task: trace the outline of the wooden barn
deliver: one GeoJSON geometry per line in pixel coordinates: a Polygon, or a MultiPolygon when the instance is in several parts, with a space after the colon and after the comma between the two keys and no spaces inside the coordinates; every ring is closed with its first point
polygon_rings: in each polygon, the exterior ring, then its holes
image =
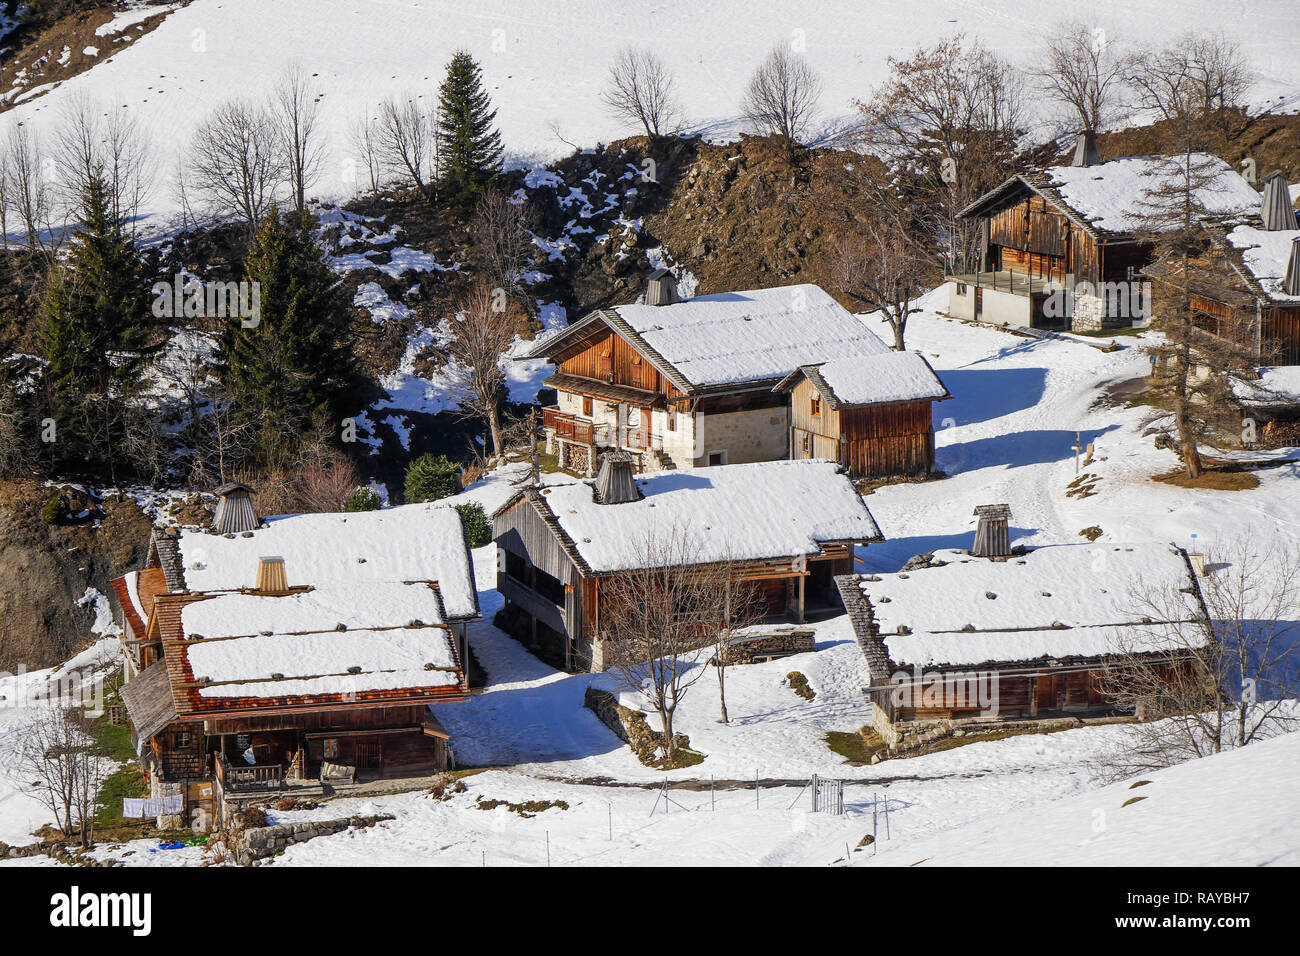
{"type": "MultiPolygon", "coordinates": [[[[948,277],[949,313],[965,319],[1033,328],[1090,331],[1141,324],[1149,313],[1150,303],[1142,283],[1142,270],[1152,261],[1151,247],[1139,237],[1151,221],[1148,191],[1171,174],[1166,157],[1129,157],[1102,162],[1084,133],[1070,165],[1050,167],[1013,176],[963,209],[960,217],[978,222],[982,239],[981,262],[977,270],[948,277]]],[[[1197,197],[1212,218],[1230,218],[1258,206],[1258,193],[1231,166],[1215,157],[1203,156],[1198,159],[1214,169],[1214,181],[1197,197]]]]}
{"type": "Polygon", "coordinates": [[[448,737],[429,705],[462,699],[467,692],[466,624],[479,616],[468,543],[460,515],[452,508],[420,505],[356,514],[312,514],[248,521],[242,485],[221,489],[214,520],[226,528],[232,515],[253,527],[238,532],[194,527],[155,529],[145,568],[113,581],[128,664],[122,694],[154,798],[180,798],[186,813],[200,807],[214,820],[232,803],[277,791],[315,792],[379,776],[407,776],[443,770],[450,760],[448,737]],[[243,498],[230,508],[226,495],[243,498]]]}
{"type": "Polygon", "coordinates": [[[543,411],[547,450],[558,457],[561,468],[579,475],[594,476],[597,457],[606,450],[628,451],[642,471],[778,460],[788,456],[788,402],[772,387],[802,365],[850,356],[885,354],[889,349],[861,322],[815,284],[679,298],[671,273],[661,270],[652,277],[644,303],[597,310],[557,334],[541,340],[525,357],[547,359],[557,370],[543,383],[557,390],[557,404],[543,411]]]}
{"type": "MultiPolygon", "coordinates": [[[[1208,245],[1205,258],[1196,263],[1208,275],[1216,278],[1226,272],[1227,280],[1202,283],[1192,302],[1207,327],[1245,343],[1253,349],[1261,366],[1300,366],[1300,228],[1284,175],[1276,172],[1266,183],[1259,207],[1236,223],[1207,225],[1208,245]]],[[[1164,263],[1155,263],[1147,271],[1157,283],[1168,273],[1164,263]]]]}
{"type": "Polygon", "coordinates": [[[791,459],[823,458],[839,462],[853,478],[926,475],[934,470],[934,438],[931,403],[952,397],[922,355],[911,352],[891,352],[884,354],[832,360],[823,364],[802,366],[775,386],[775,391],[790,395],[790,454],[791,459]]]}
{"type": "Polygon", "coordinates": [[[629,457],[615,452],[604,457],[596,482],[574,481],[521,490],[492,515],[494,536],[499,553],[497,585],[506,602],[498,623],[545,659],[567,669],[603,670],[601,624],[602,584],[612,577],[644,565],[645,544],[661,533],[686,532],[696,545],[690,555],[700,566],[725,561],[758,586],[771,618],[800,621],[812,611],[840,607],[833,577],[853,570],[855,546],[883,539],[864,502],[840,467],[828,461],[783,461],[724,466],[701,472],[667,471],[635,477],[629,457]]]}
{"type": "Polygon", "coordinates": [[[872,725],[892,749],[912,749],[952,735],[1116,712],[1098,681],[1105,667],[1136,648],[1148,649],[1157,667],[1190,667],[1189,634],[1208,633],[1208,618],[1188,554],[1170,545],[1078,545],[1045,546],[987,558],[957,548],[937,551],[896,574],[847,575],[836,580],[869,669],[872,725]],[[1186,615],[1180,621],[1154,621],[1134,605],[1133,588],[1138,585],[1185,599],[1186,615]],[[1182,629],[1178,640],[1170,632],[1175,624],[1182,629]]]}

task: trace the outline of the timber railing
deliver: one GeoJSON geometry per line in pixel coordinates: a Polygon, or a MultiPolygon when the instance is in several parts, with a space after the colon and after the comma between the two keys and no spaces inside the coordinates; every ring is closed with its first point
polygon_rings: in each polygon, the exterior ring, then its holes
{"type": "Polygon", "coordinates": [[[280,764],[245,766],[232,765],[222,756],[218,755],[215,765],[217,775],[223,789],[227,791],[278,789],[284,787],[284,769],[280,764]]]}
{"type": "Polygon", "coordinates": [[[605,427],[594,422],[561,412],[554,406],[543,408],[543,426],[548,429],[554,429],[556,438],[588,445],[597,444],[599,438],[603,438],[605,427]]]}

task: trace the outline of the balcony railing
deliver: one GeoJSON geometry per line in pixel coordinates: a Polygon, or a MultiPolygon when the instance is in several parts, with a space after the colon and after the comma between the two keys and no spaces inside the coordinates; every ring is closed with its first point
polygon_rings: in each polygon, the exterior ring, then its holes
{"type": "Polygon", "coordinates": [[[607,426],[560,412],[556,406],[543,408],[543,426],[548,429],[553,429],[557,438],[588,445],[593,445],[603,441],[607,426]]]}
{"type": "Polygon", "coordinates": [[[240,766],[231,764],[223,757],[219,755],[216,762],[216,772],[223,789],[227,791],[238,791],[280,789],[284,786],[284,768],[278,764],[240,766]]]}

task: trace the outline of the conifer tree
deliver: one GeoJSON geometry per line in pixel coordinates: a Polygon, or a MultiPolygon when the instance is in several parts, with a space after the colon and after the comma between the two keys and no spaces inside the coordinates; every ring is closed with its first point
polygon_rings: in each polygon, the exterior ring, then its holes
{"type": "Polygon", "coordinates": [[[274,463],[293,450],[312,428],[323,426],[335,433],[354,398],[359,378],[353,357],[350,319],[337,277],[331,272],[312,231],[312,218],[304,212],[284,222],[274,206],[258,228],[245,263],[245,280],[251,284],[259,303],[257,315],[251,319],[229,318],[223,334],[220,361],[228,389],[241,420],[258,423],[261,434],[259,444],[266,463],[274,463]]]}
{"type": "Polygon", "coordinates": [[[107,184],[97,173],[88,179],[81,198],[81,223],[64,262],[53,268],[46,298],[42,348],[56,429],[53,456],[64,465],[104,469],[115,482],[126,404],[140,388],[144,363],[157,344],[138,253],[122,222],[112,216],[107,184]]]}
{"type": "Polygon", "coordinates": [[[440,102],[437,133],[438,159],[441,179],[448,198],[455,203],[466,205],[473,201],[482,187],[500,172],[503,149],[499,133],[494,126],[496,114],[482,80],[481,69],[467,51],[458,51],[447,66],[446,76],[439,89],[440,102]]]}

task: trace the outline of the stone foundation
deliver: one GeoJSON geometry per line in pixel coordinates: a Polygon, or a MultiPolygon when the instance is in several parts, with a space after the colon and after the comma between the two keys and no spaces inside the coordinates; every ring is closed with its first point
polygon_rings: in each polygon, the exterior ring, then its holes
{"type": "Polygon", "coordinates": [[[259,861],[282,853],[289,846],[302,843],[320,836],[331,835],[354,827],[361,828],[374,826],[378,822],[395,819],[392,814],[379,814],[368,816],[361,816],[250,828],[240,831],[235,839],[233,850],[238,865],[249,866],[259,861]]]}

